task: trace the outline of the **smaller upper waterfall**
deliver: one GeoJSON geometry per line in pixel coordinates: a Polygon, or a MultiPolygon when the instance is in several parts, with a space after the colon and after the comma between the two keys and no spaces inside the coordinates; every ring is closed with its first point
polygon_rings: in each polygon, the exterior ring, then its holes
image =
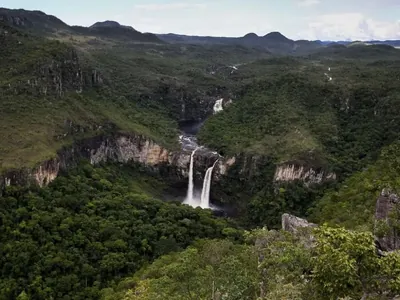
{"type": "Polygon", "coordinates": [[[215,114],[221,111],[223,111],[223,98],[222,98],[218,100],[217,100],[214,105],[213,109],[214,113],[215,114]]]}
{"type": "Polygon", "coordinates": [[[207,169],[203,183],[203,187],[201,196],[200,207],[205,208],[210,208],[210,200],[209,200],[211,184],[212,177],[212,173],[215,166],[218,160],[218,159],[214,162],[213,166],[207,169]]]}

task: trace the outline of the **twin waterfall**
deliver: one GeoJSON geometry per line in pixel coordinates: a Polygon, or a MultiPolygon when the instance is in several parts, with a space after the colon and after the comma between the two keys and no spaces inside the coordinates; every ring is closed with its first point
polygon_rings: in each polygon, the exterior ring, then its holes
{"type": "MultiPolygon", "coordinates": [[[[215,166],[219,159],[219,157],[210,168],[208,168],[205,174],[201,195],[197,193],[194,187],[194,176],[193,172],[194,164],[194,156],[197,150],[204,147],[200,147],[197,143],[196,134],[199,129],[204,121],[204,120],[199,123],[195,123],[183,130],[183,133],[180,137],[180,141],[182,145],[182,149],[186,151],[190,150],[192,151],[190,159],[189,171],[188,188],[187,194],[186,198],[183,203],[187,204],[193,207],[210,208],[210,193],[212,177],[213,170],[215,166]]],[[[215,101],[213,108],[213,113],[216,114],[222,112],[224,109],[224,98],[220,98],[215,101]]],[[[235,66],[231,68],[238,69],[235,66]]],[[[228,102],[232,102],[230,99],[228,102]]],[[[218,154],[215,151],[214,154],[218,154]]]]}
{"type": "Polygon", "coordinates": [[[192,152],[190,160],[189,173],[189,179],[187,196],[184,202],[190,205],[193,206],[194,194],[193,172],[194,159],[194,156],[195,152],[200,148],[198,147],[192,152]]]}
{"type": "Polygon", "coordinates": [[[218,159],[214,162],[213,166],[207,169],[203,183],[203,187],[201,196],[200,207],[205,208],[209,208],[209,199],[211,184],[212,177],[212,173],[216,163],[217,163],[218,159]]]}
{"type": "Polygon", "coordinates": [[[204,178],[202,192],[199,200],[194,193],[193,167],[194,165],[194,153],[200,148],[197,148],[192,152],[190,161],[189,172],[188,189],[187,196],[184,203],[189,205],[193,207],[210,208],[210,202],[209,200],[211,184],[213,170],[218,160],[218,159],[214,162],[213,166],[207,169],[206,173],[204,178]]]}

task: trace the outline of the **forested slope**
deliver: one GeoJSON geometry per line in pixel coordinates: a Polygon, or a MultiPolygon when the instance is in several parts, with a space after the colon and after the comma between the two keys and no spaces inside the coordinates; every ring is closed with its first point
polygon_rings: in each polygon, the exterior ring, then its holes
{"type": "Polygon", "coordinates": [[[164,254],[183,249],[199,238],[217,238],[229,236],[234,240],[241,238],[241,231],[233,228],[226,220],[214,218],[209,210],[195,209],[179,203],[165,203],[156,199],[163,187],[162,179],[140,173],[128,167],[114,166],[93,168],[89,165],[85,165],[72,171],[65,177],[59,177],[48,188],[36,190],[21,189],[13,187],[8,188],[1,198],[0,217],[0,252],[2,258],[0,262],[0,299],[15,299],[23,292],[27,293],[30,299],[98,299],[102,289],[114,284],[124,277],[138,270],[146,263],[164,254]]]}

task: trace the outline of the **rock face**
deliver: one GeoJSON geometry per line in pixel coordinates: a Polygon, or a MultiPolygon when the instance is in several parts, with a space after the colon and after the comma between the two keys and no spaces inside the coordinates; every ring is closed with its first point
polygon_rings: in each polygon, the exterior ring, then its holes
{"type": "MultiPolygon", "coordinates": [[[[108,136],[99,136],[77,142],[73,146],[60,150],[55,158],[50,159],[38,165],[32,169],[11,170],[0,176],[0,188],[11,185],[28,186],[32,184],[42,187],[53,181],[62,171],[66,171],[75,166],[83,159],[88,160],[93,166],[105,162],[116,162],[126,164],[140,164],[146,168],[151,172],[156,172],[170,179],[183,180],[188,177],[188,168],[190,161],[191,151],[171,151],[163,147],[151,140],[140,135],[116,133],[108,136]]],[[[200,149],[195,156],[195,177],[198,181],[202,181],[206,170],[219,158],[221,166],[225,164],[225,160],[216,153],[206,149],[200,149]]],[[[227,165],[231,164],[233,160],[229,160],[227,165]]]]}
{"type": "Polygon", "coordinates": [[[0,187],[12,185],[24,185],[36,184],[42,187],[48,184],[56,178],[60,172],[75,166],[83,159],[87,159],[94,165],[104,162],[139,163],[145,166],[150,170],[164,172],[179,177],[184,177],[189,161],[190,154],[182,152],[171,152],[149,139],[143,136],[130,134],[121,134],[120,133],[107,136],[101,136],[92,138],[78,142],[71,147],[60,150],[55,158],[46,161],[32,169],[12,170],[0,176],[0,187]]]}
{"type": "Polygon", "coordinates": [[[274,182],[286,182],[298,180],[304,181],[303,182],[308,185],[311,184],[319,184],[326,181],[336,180],[336,174],[327,172],[321,169],[314,169],[311,167],[306,167],[302,165],[290,164],[285,164],[283,165],[277,166],[274,177],[274,182]]]}
{"type": "Polygon", "coordinates": [[[283,214],[282,217],[282,229],[289,232],[293,233],[297,233],[300,227],[301,228],[312,228],[317,227],[317,225],[313,223],[311,223],[304,219],[288,214],[283,214]]]}
{"type": "Polygon", "coordinates": [[[400,200],[398,196],[387,189],[383,189],[378,199],[377,199],[375,215],[375,233],[377,237],[377,242],[380,249],[384,251],[392,251],[400,249],[400,235],[398,231],[395,226],[398,222],[392,214],[396,213],[399,208],[400,200]]]}

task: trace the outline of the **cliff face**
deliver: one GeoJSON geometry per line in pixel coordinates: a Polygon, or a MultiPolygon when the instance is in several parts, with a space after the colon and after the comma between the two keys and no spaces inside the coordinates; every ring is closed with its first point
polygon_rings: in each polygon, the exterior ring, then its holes
{"type": "Polygon", "coordinates": [[[32,169],[14,170],[7,172],[0,177],[0,186],[37,184],[42,187],[46,185],[55,179],[61,171],[65,171],[74,166],[82,159],[87,159],[94,165],[104,162],[137,163],[142,164],[151,170],[157,170],[164,166],[169,168],[169,172],[173,172],[177,177],[184,177],[190,157],[188,153],[175,152],[171,152],[145,137],[137,135],[119,134],[115,134],[110,136],[102,136],[93,138],[78,142],[71,147],[60,150],[55,158],[46,161],[32,169]]]}
{"type": "MultiPolygon", "coordinates": [[[[140,135],[117,133],[109,136],[100,136],[76,142],[73,146],[60,150],[55,158],[50,159],[38,165],[32,169],[11,170],[0,176],[0,188],[6,186],[14,185],[27,186],[33,184],[41,187],[45,186],[54,180],[62,171],[66,171],[75,166],[83,159],[87,160],[94,165],[107,162],[116,162],[126,164],[141,164],[150,171],[157,172],[170,179],[183,180],[187,179],[191,152],[187,151],[171,151],[163,147],[151,140],[145,137],[140,135]]],[[[203,148],[194,156],[195,174],[197,180],[202,181],[206,170],[219,158],[221,166],[226,165],[223,174],[226,172],[226,167],[233,163],[232,159],[227,162],[216,153],[203,148]]],[[[220,173],[217,169],[215,173],[220,173]]]]}
{"type": "Polygon", "coordinates": [[[398,221],[396,215],[398,212],[400,201],[398,196],[387,189],[383,189],[381,193],[377,200],[376,206],[375,217],[375,233],[377,237],[377,241],[379,244],[379,248],[384,251],[392,251],[400,249],[400,235],[398,231],[398,221]]]}
{"type": "Polygon", "coordinates": [[[49,59],[41,63],[41,65],[35,69],[33,76],[25,83],[20,83],[18,87],[10,87],[19,92],[26,92],[26,89],[20,87],[22,84],[26,84],[31,92],[38,95],[43,95],[54,94],[61,97],[66,91],[73,91],[77,93],[82,93],[85,88],[102,85],[104,83],[104,79],[100,73],[95,69],[87,68],[81,64],[78,54],[75,49],[69,48],[64,51],[62,59],[49,59]]]}
{"type": "Polygon", "coordinates": [[[160,99],[171,106],[171,115],[175,120],[182,121],[195,121],[204,120],[213,113],[213,108],[217,100],[223,95],[229,95],[225,88],[217,87],[214,89],[203,89],[189,85],[185,86],[181,86],[174,84],[161,82],[158,88],[147,95],[143,95],[144,100],[149,99],[160,99]]]}
{"type": "MultiPolygon", "coordinates": [[[[2,71],[8,74],[8,80],[6,85],[0,85],[1,89],[10,94],[18,95],[51,96],[49,95],[61,96],[66,92],[75,92],[80,93],[86,88],[101,85],[106,82],[100,72],[86,63],[76,49],[65,44],[25,34],[0,22],[0,44],[2,45],[3,54],[7,59],[2,66],[2,71]]],[[[15,17],[15,22],[23,22],[17,17],[15,17]]],[[[0,21],[2,16],[0,8],[0,21]]]]}
{"type": "Polygon", "coordinates": [[[325,181],[336,180],[336,174],[327,172],[322,169],[315,169],[311,167],[307,167],[302,165],[290,164],[285,164],[283,165],[277,166],[274,177],[274,182],[287,182],[291,181],[300,180],[307,184],[319,184],[325,181]]]}

